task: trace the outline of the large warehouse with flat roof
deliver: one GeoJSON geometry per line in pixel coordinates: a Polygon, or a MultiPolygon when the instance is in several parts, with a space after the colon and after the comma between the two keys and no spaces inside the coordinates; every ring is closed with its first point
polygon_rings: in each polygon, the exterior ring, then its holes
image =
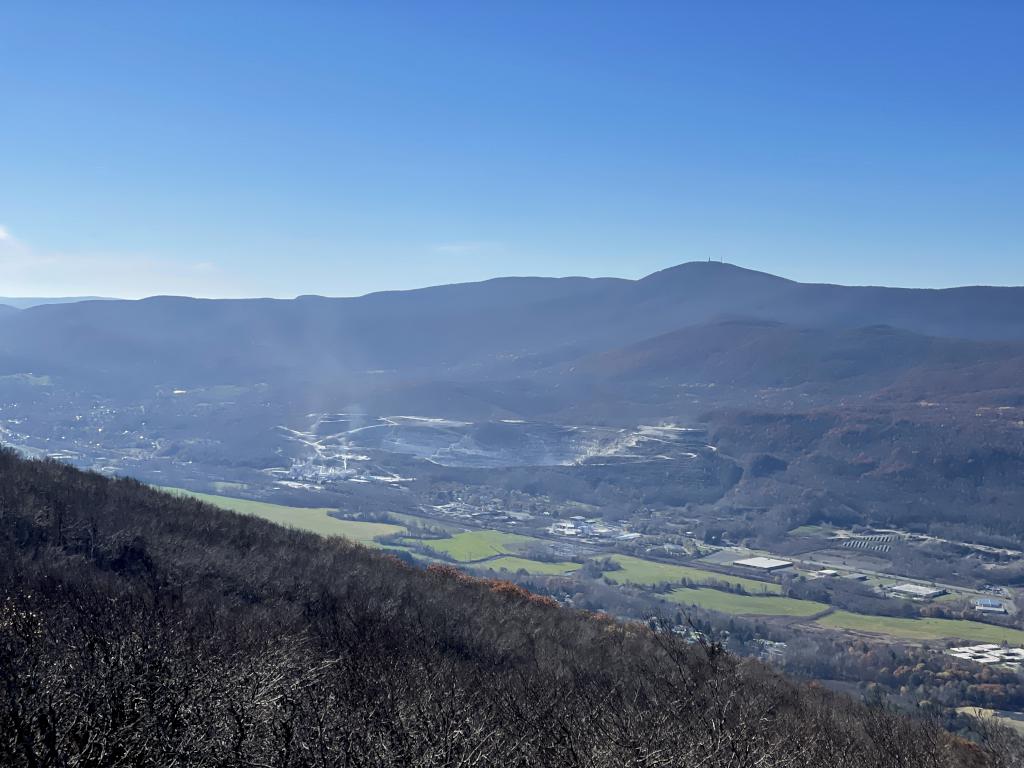
{"type": "Polygon", "coordinates": [[[750,558],[734,561],[734,565],[752,568],[764,571],[772,571],[790,567],[794,564],[789,561],[766,557],[758,556],[750,558]]]}
{"type": "Polygon", "coordinates": [[[905,583],[895,585],[889,588],[890,593],[894,594],[901,597],[908,597],[914,599],[931,599],[946,594],[946,590],[942,588],[918,585],[919,584],[905,583]]]}

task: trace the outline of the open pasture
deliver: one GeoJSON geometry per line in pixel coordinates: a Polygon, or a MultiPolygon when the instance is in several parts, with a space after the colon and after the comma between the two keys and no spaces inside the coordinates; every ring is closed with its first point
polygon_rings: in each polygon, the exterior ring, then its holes
{"type": "Polygon", "coordinates": [[[829,608],[826,604],[774,595],[765,596],[743,595],[711,589],[680,588],[672,591],[666,598],[672,602],[688,605],[696,605],[705,609],[733,615],[789,616],[806,617],[821,613],[829,608]]]}
{"type": "Polygon", "coordinates": [[[841,629],[883,635],[906,640],[929,640],[960,639],[977,642],[998,643],[1006,642],[1012,645],[1024,645],[1024,631],[996,626],[975,621],[928,618],[914,619],[864,615],[841,611],[837,611],[816,621],[817,625],[833,629],[841,629]]]}
{"type": "Polygon", "coordinates": [[[438,552],[444,553],[456,561],[467,563],[499,555],[519,554],[527,545],[539,543],[539,540],[526,536],[490,530],[461,532],[449,538],[422,540],[407,539],[407,542],[420,544],[438,552]]]}
{"type": "Polygon", "coordinates": [[[751,593],[781,593],[781,588],[778,584],[741,577],[727,575],[687,566],[656,562],[625,555],[612,555],[610,559],[619,564],[621,569],[604,572],[604,577],[616,584],[631,583],[644,586],[654,586],[660,583],[677,583],[685,579],[690,582],[701,584],[711,584],[716,583],[741,587],[751,593]]]}
{"type": "Polygon", "coordinates": [[[232,497],[194,492],[176,488],[160,488],[172,494],[189,496],[218,507],[242,514],[254,515],[278,524],[327,536],[341,536],[369,546],[375,546],[374,537],[404,531],[403,527],[391,524],[359,521],[340,520],[327,515],[335,509],[295,507],[232,497]]]}

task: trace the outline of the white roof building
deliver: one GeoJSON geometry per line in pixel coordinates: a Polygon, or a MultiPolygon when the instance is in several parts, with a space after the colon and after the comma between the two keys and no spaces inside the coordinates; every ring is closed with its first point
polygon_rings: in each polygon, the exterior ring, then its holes
{"type": "Polygon", "coordinates": [[[757,557],[748,558],[734,561],[734,565],[758,569],[758,570],[771,571],[790,567],[794,564],[792,562],[768,557],[757,556],[757,557]]]}
{"type": "Polygon", "coordinates": [[[942,588],[921,585],[909,583],[895,585],[889,588],[889,591],[899,596],[908,597],[915,599],[931,599],[946,594],[946,590],[942,588]]]}
{"type": "Polygon", "coordinates": [[[1006,648],[993,644],[983,644],[972,646],[958,647],[949,649],[947,653],[953,657],[978,663],[985,664],[999,663],[1012,666],[1020,664],[1024,659],[1024,648],[1006,648]]]}

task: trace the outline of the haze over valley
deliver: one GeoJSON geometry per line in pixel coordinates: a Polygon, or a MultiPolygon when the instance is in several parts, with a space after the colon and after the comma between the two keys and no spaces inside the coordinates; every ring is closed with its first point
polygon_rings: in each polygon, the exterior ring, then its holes
{"type": "MultiPolygon", "coordinates": [[[[390,525],[390,535],[364,539],[411,559],[442,560],[472,568],[506,567],[514,578],[567,600],[640,617],[665,610],[663,585],[704,584],[688,596],[699,616],[756,616],[746,653],[777,636],[799,650],[822,636],[865,635],[883,644],[920,642],[918,621],[941,620],[925,634],[933,641],[1023,637],[1015,586],[1024,580],[1024,528],[1019,513],[1024,485],[1024,289],[978,287],[933,291],[803,284],[727,264],[692,261],[639,280],[513,278],[348,299],[204,300],[171,297],[50,304],[12,311],[0,318],[0,437],[26,455],[54,458],[111,476],[131,475],[159,486],[210,494],[235,507],[246,500],[322,509],[341,522],[390,525]],[[731,574],[792,602],[731,607],[712,586],[731,574]],[[888,589],[902,583],[941,586],[948,596],[938,603],[902,600],[888,589]],[[794,564],[781,576],[734,565],[752,552],[794,564]],[[625,556],[658,576],[614,575],[625,556]],[[464,554],[444,542],[485,537],[464,554]],[[979,613],[976,602],[991,596],[1000,612],[979,613]],[[909,625],[872,623],[871,616],[898,617],[909,625]]],[[[824,667],[818,677],[842,677],[824,667]]]]}
{"type": "Polygon", "coordinates": [[[493,3],[49,3],[12,0],[3,9],[0,219],[0,767],[25,768],[1017,768],[1024,766],[1024,199],[1024,5],[1012,3],[493,3]]]}

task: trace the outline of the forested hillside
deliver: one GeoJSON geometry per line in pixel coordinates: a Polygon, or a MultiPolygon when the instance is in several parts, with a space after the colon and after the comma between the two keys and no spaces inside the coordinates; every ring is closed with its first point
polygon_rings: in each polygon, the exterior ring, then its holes
{"type": "Polygon", "coordinates": [[[1009,766],[1006,744],[978,746],[956,739],[927,723],[787,681],[757,663],[737,661],[711,644],[689,644],[669,635],[566,609],[505,582],[472,580],[444,566],[420,570],[338,539],[327,540],[164,494],[131,480],[113,481],[53,462],[29,462],[5,450],[0,456],[0,764],[6,766],[737,766],[1009,766]]]}

